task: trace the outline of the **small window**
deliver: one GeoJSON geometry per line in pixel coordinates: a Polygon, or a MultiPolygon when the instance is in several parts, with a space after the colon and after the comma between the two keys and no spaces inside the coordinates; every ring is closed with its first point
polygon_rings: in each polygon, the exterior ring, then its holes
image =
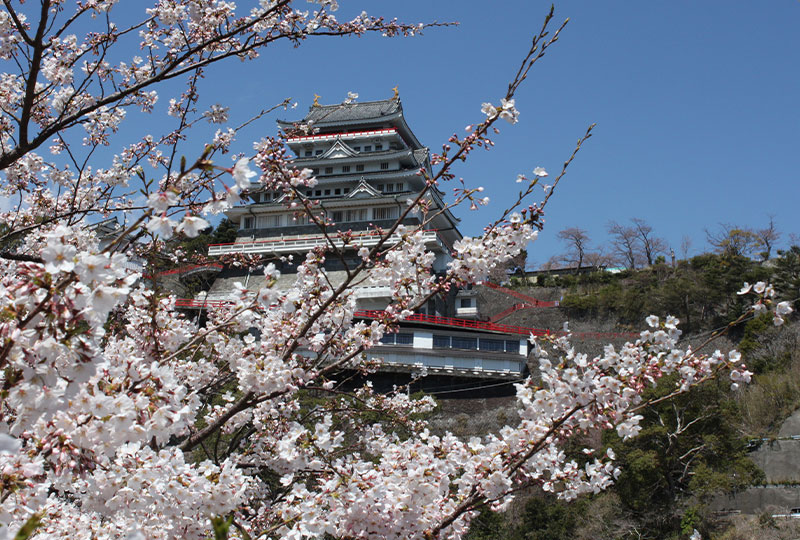
{"type": "Polygon", "coordinates": [[[383,189],[380,191],[387,193],[392,193],[394,190],[394,184],[390,184],[392,183],[385,185],[385,189],[383,189]]]}
{"type": "Polygon", "coordinates": [[[355,146],[352,148],[356,151],[360,151],[361,149],[361,147],[359,146],[355,146]]]}
{"type": "Polygon", "coordinates": [[[465,308],[473,307],[472,306],[472,299],[470,298],[464,298],[460,299],[460,307],[465,308]]]}
{"type": "Polygon", "coordinates": [[[472,338],[453,336],[452,339],[452,348],[465,349],[478,349],[477,338],[472,338]]]}
{"type": "Polygon", "coordinates": [[[372,149],[371,145],[368,145],[364,146],[364,152],[370,152],[372,149]]]}
{"type": "Polygon", "coordinates": [[[520,349],[520,342],[516,340],[506,340],[505,344],[506,346],[506,352],[513,353],[519,353],[520,349]]]}
{"type": "Polygon", "coordinates": [[[377,184],[377,186],[376,186],[379,192],[384,192],[385,187],[384,184],[377,184]]]}
{"type": "Polygon", "coordinates": [[[316,190],[314,195],[318,197],[322,195],[322,191],[320,190],[316,190]]]}
{"type": "Polygon", "coordinates": [[[282,215],[278,214],[274,215],[259,216],[257,220],[257,228],[261,229],[266,228],[274,227],[278,227],[282,226],[282,215]]]}
{"type": "Polygon", "coordinates": [[[357,172],[361,172],[364,171],[364,165],[362,164],[357,164],[356,166],[356,170],[357,172]]]}
{"type": "Polygon", "coordinates": [[[434,335],[433,338],[433,348],[450,348],[450,344],[451,340],[450,336],[434,335]]]}
{"type": "Polygon", "coordinates": [[[404,183],[400,182],[402,183],[399,183],[395,184],[395,191],[400,192],[404,191],[404,183]]]}
{"type": "Polygon", "coordinates": [[[242,229],[253,229],[254,218],[252,217],[245,217],[243,221],[243,224],[242,229]]]}
{"type": "Polygon", "coordinates": [[[324,195],[326,196],[330,196],[331,194],[331,190],[329,189],[325,189],[324,191],[324,195]]]}
{"type": "Polygon", "coordinates": [[[383,170],[387,170],[389,167],[389,163],[387,162],[384,162],[380,163],[380,169],[383,170]]]}
{"type": "Polygon", "coordinates": [[[347,173],[350,172],[351,167],[348,165],[344,165],[346,166],[342,166],[342,171],[343,173],[347,173]]]}
{"type": "Polygon", "coordinates": [[[325,170],[325,174],[332,174],[333,172],[333,167],[326,167],[325,170]]]}
{"type": "Polygon", "coordinates": [[[367,208],[362,208],[360,209],[347,210],[346,215],[346,221],[349,222],[365,221],[368,219],[367,214],[367,208]]]}
{"type": "Polygon", "coordinates": [[[307,190],[306,192],[306,196],[309,197],[311,197],[313,193],[313,191],[311,190],[307,190]]]}
{"type": "Polygon", "coordinates": [[[343,212],[341,211],[333,211],[331,214],[331,219],[335,222],[341,222],[343,218],[343,212]]]}
{"type": "Polygon", "coordinates": [[[480,350],[487,351],[491,351],[504,352],[504,341],[495,339],[488,339],[480,338],[480,350]]]}
{"type": "Polygon", "coordinates": [[[335,188],[334,193],[336,195],[340,195],[341,193],[341,188],[335,188]]]}
{"type": "Polygon", "coordinates": [[[324,151],[320,149],[315,151],[315,155],[321,155],[323,152],[324,151]]]}
{"type": "Polygon", "coordinates": [[[377,151],[381,151],[383,148],[382,144],[376,144],[375,146],[375,150],[377,151]]]}
{"type": "Polygon", "coordinates": [[[315,175],[319,173],[319,168],[313,168],[312,171],[313,174],[315,175]]]}
{"type": "Polygon", "coordinates": [[[306,150],[308,151],[305,151],[305,157],[311,157],[313,154],[314,153],[310,150],[306,150]]]}
{"type": "Polygon", "coordinates": [[[396,333],[395,336],[395,343],[398,345],[413,345],[413,333],[396,333]]]}
{"type": "Polygon", "coordinates": [[[343,187],[343,193],[346,194],[350,192],[350,188],[349,187],[345,187],[344,189],[343,187]]]}
{"type": "Polygon", "coordinates": [[[373,208],[373,220],[380,220],[395,219],[397,216],[397,207],[382,207],[378,208],[373,208]]]}

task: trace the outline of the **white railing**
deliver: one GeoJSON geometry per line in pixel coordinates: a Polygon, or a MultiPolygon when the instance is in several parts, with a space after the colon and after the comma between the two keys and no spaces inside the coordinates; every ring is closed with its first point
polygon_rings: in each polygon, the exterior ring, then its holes
{"type": "MultiPolygon", "coordinates": [[[[345,245],[342,239],[331,236],[330,241],[326,237],[318,235],[300,235],[296,236],[284,236],[272,238],[265,240],[238,242],[226,244],[209,244],[208,255],[213,256],[236,253],[251,254],[274,253],[285,253],[303,251],[307,251],[319,246],[329,246],[331,241],[338,249],[345,245]]],[[[382,236],[374,232],[368,234],[354,234],[347,246],[352,247],[372,247],[376,245],[382,236]]],[[[423,231],[423,238],[426,244],[439,242],[436,231],[423,231]]],[[[390,245],[401,240],[401,235],[395,234],[388,240],[390,245]]]]}

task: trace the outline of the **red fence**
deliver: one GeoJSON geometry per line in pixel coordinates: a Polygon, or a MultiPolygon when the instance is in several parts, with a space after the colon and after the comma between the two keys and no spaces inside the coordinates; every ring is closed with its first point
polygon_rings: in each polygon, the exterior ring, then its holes
{"type": "MultiPolygon", "coordinates": [[[[253,244],[262,244],[277,243],[298,240],[308,241],[325,240],[339,240],[340,237],[338,230],[329,236],[321,235],[311,236],[304,235],[272,237],[264,240],[256,240],[245,242],[232,242],[226,243],[208,244],[209,247],[220,246],[225,246],[236,245],[240,243],[253,244]]],[[[348,235],[346,231],[341,231],[345,236],[355,240],[366,237],[382,236],[386,232],[381,230],[371,229],[364,231],[351,231],[348,235]]],[[[423,232],[438,232],[438,229],[423,229],[423,232]]]]}
{"type": "Polygon", "coordinates": [[[526,304],[531,304],[531,307],[557,307],[560,303],[557,301],[542,301],[507,288],[495,284],[490,282],[485,282],[482,284],[491,288],[525,301],[526,304]]]}
{"type": "Polygon", "coordinates": [[[218,270],[222,270],[223,266],[221,264],[213,263],[207,264],[186,266],[171,270],[159,272],[160,273],[155,274],[159,276],[184,273],[199,269],[206,268],[212,268],[218,270]]]}
{"type": "MultiPolygon", "coordinates": [[[[402,321],[421,322],[457,328],[500,332],[510,334],[542,336],[549,335],[565,335],[565,333],[533,328],[499,324],[488,322],[446,317],[434,316],[422,314],[411,314],[402,321]]],[[[198,309],[221,307],[233,303],[224,301],[206,301],[178,298],[175,302],[175,308],[200,308],[198,309]]],[[[607,332],[605,333],[593,332],[573,333],[572,337],[583,339],[634,338],[640,335],[636,333],[607,332]]],[[[386,316],[386,312],[379,310],[359,310],[354,313],[355,318],[379,319],[386,316]]]]}
{"type": "Polygon", "coordinates": [[[493,323],[517,311],[524,309],[528,309],[538,307],[534,305],[529,303],[517,303],[505,310],[495,315],[488,320],[493,323]]]}
{"type": "MultiPolygon", "coordinates": [[[[403,320],[429,323],[469,329],[493,331],[529,335],[532,333],[535,335],[547,335],[551,333],[549,330],[545,330],[525,327],[497,324],[487,322],[463,319],[426,315],[424,314],[413,314],[403,319],[403,320]]],[[[380,318],[384,316],[385,312],[372,310],[370,311],[356,311],[354,315],[357,317],[370,318],[380,318]]]]}

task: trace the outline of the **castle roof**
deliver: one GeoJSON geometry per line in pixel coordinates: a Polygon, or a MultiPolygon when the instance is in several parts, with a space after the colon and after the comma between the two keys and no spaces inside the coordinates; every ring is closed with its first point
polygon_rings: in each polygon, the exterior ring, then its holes
{"type": "Polygon", "coordinates": [[[312,105],[304,118],[297,121],[278,120],[277,122],[280,128],[289,131],[297,124],[312,124],[315,130],[323,133],[344,128],[355,128],[379,124],[386,126],[390,125],[396,128],[409,146],[415,149],[422,148],[422,145],[407,125],[403,116],[402,104],[398,97],[385,100],[361,102],[343,103],[332,105],[312,105]]]}
{"type": "MultiPolygon", "coordinates": [[[[399,99],[386,100],[329,105],[311,105],[308,113],[299,123],[305,123],[312,122],[317,127],[331,126],[348,123],[360,123],[365,121],[382,120],[402,112],[402,106],[399,99]]],[[[281,126],[291,126],[294,122],[278,120],[281,126]]]]}

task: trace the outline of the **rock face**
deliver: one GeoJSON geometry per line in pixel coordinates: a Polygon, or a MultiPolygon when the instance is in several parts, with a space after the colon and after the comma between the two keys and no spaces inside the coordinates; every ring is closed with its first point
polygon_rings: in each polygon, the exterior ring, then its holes
{"type": "Polygon", "coordinates": [[[782,515],[800,513],[800,410],[793,413],[782,425],[777,439],[763,439],[750,454],[750,457],[757,466],[763,470],[766,476],[767,485],[753,487],[732,496],[723,496],[715,499],[711,505],[711,510],[722,511],[737,511],[748,514],[758,514],[765,513],[782,515]]]}

